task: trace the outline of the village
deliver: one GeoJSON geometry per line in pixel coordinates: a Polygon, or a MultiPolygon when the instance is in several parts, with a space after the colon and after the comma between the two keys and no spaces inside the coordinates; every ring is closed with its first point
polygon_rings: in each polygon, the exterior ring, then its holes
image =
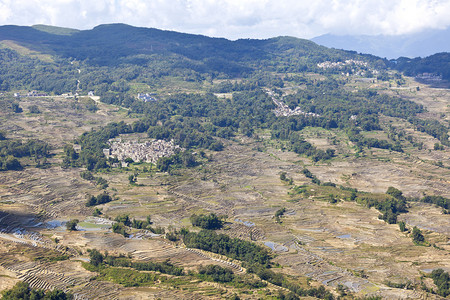
{"type": "Polygon", "coordinates": [[[327,61],[320,63],[317,64],[318,67],[323,69],[334,68],[341,68],[344,66],[348,65],[352,65],[364,67],[368,67],[368,63],[366,62],[350,59],[351,60],[347,60],[344,62],[333,62],[327,61]]]}
{"type": "Polygon", "coordinates": [[[343,62],[335,62],[327,61],[317,64],[317,67],[321,69],[344,69],[344,67],[350,66],[352,67],[351,72],[347,71],[340,74],[349,77],[347,76],[354,75],[363,77],[380,74],[378,70],[370,68],[367,62],[356,60],[350,59],[343,62]]]}
{"type": "Polygon", "coordinates": [[[140,143],[136,141],[122,141],[121,138],[117,138],[110,141],[110,149],[104,149],[103,151],[106,157],[116,157],[123,164],[127,158],[131,158],[134,162],[141,162],[156,163],[160,157],[168,157],[175,154],[177,150],[184,150],[177,145],[175,145],[173,141],[157,140],[153,140],[140,143]]]}
{"type": "Polygon", "coordinates": [[[297,115],[303,115],[315,117],[319,117],[320,115],[315,113],[302,111],[300,107],[297,107],[293,109],[293,110],[289,108],[289,106],[284,103],[276,97],[273,91],[269,89],[266,89],[266,93],[270,96],[277,107],[274,111],[274,112],[277,117],[282,116],[287,117],[297,115]]]}

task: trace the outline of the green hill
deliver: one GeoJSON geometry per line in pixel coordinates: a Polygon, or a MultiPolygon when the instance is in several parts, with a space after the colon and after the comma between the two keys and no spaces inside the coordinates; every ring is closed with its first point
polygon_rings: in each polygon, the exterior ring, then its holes
{"type": "Polygon", "coordinates": [[[155,54],[167,61],[175,60],[184,67],[202,72],[216,71],[236,75],[269,65],[287,66],[294,69],[300,63],[307,64],[327,60],[341,60],[358,56],[353,52],[329,49],[309,41],[290,37],[280,37],[263,40],[244,39],[235,41],[219,38],[212,38],[200,35],[187,34],[150,28],[140,28],[122,24],[99,25],[91,30],[78,31],[40,25],[31,27],[15,26],[0,26],[0,40],[12,40],[33,50],[79,60],[89,60],[90,64],[112,66],[127,63],[141,65],[153,61],[155,54]]]}

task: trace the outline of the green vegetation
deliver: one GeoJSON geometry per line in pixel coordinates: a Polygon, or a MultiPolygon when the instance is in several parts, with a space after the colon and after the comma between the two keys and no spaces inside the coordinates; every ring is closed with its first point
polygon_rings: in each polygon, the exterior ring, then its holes
{"type": "Polygon", "coordinates": [[[146,220],[139,220],[133,219],[131,220],[128,214],[123,214],[125,215],[120,215],[115,218],[116,223],[113,224],[112,227],[114,233],[118,233],[128,238],[129,234],[127,231],[127,227],[130,227],[138,229],[145,229],[150,231],[156,234],[165,234],[165,229],[159,226],[155,227],[151,226],[152,222],[151,220],[151,216],[147,216],[146,220]]]}
{"type": "Polygon", "coordinates": [[[156,271],[165,274],[173,275],[177,276],[181,276],[185,274],[183,268],[175,266],[168,261],[160,262],[135,262],[130,259],[123,256],[114,256],[106,255],[108,256],[103,256],[102,261],[105,264],[114,267],[123,267],[130,268],[141,271],[156,271]]]}
{"type": "Polygon", "coordinates": [[[157,163],[157,167],[160,171],[165,172],[170,170],[170,169],[183,167],[187,168],[196,166],[198,164],[195,159],[191,152],[187,151],[183,151],[169,157],[162,157],[158,159],[157,163]]]}
{"type": "Polygon", "coordinates": [[[118,284],[121,284],[126,287],[148,286],[153,284],[159,280],[164,280],[166,277],[153,273],[141,272],[133,269],[129,269],[116,267],[102,266],[103,265],[96,266],[87,263],[83,263],[83,266],[88,270],[93,272],[97,272],[99,274],[94,279],[99,280],[111,281],[118,284]]]}
{"type": "Polygon", "coordinates": [[[1,294],[3,300],[66,300],[73,299],[73,296],[71,294],[67,294],[61,290],[55,289],[51,291],[47,291],[32,289],[30,288],[28,283],[22,282],[18,282],[12,289],[3,291],[1,294]]]}
{"type": "Polygon", "coordinates": [[[16,158],[12,156],[7,156],[5,157],[0,157],[0,171],[13,170],[22,170],[23,168],[19,160],[16,158]]]}
{"type": "Polygon", "coordinates": [[[443,209],[448,211],[450,208],[450,199],[440,196],[425,196],[425,197],[421,199],[421,202],[427,203],[431,203],[443,208],[443,209]]]}
{"type": "Polygon", "coordinates": [[[253,273],[257,275],[262,279],[267,281],[275,285],[283,287],[291,291],[292,295],[285,299],[298,299],[298,296],[305,297],[307,296],[314,297],[321,299],[334,299],[333,294],[328,291],[322,285],[318,288],[304,288],[293,281],[289,280],[288,276],[282,274],[257,265],[253,265],[248,268],[248,272],[253,273]]]}
{"type": "Polygon", "coordinates": [[[135,184],[137,180],[137,176],[133,175],[135,174],[130,174],[128,178],[130,184],[135,184]]]}
{"type": "Polygon", "coordinates": [[[18,158],[27,157],[35,158],[33,159],[39,164],[39,159],[48,157],[50,148],[46,142],[38,140],[28,140],[24,142],[18,140],[4,139],[0,141],[0,171],[9,170],[21,170],[23,167],[18,158]]]}
{"type": "Polygon", "coordinates": [[[397,283],[389,281],[386,281],[383,283],[390,287],[401,289],[414,289],[414,287],[415,287],[411,281],[408,281],[404,283],[397,283]]]}
{"type": "Polygon", "coordinates": [[[234,280],[234,273],[229,269],[221,267],[217,265],[209,265],[205,266],[201,266],[199,269],[199,277],[205,280],[219,282],[230,282],[234,280]]]}
{"type": "Polygon", "coordinates": [[[93,212],[93,216],[98,217],[103,214],[101,210],[102,209],[96,208],[95,209],[93,212]]]}
{"type": "Polygon", "coordinates": [[[289,184],[290,185],[294,184],[293,183],[293,179],[288,177],[287,178],[287,174],[286,172],[282,172],[280,175],[280,180],[281,180],[289,184]]]}
{"type": "MultiPolygon", "coordinates": [[[[89,171],[82,171],[80,174],[81,178],[82,178],[89,181],[97,183],[95,184],[102,189],[106,189],[109,185],[106,179],[105,179],[101,177],[96,177],[89,171]]],[[[73,151],[73,148],[72,149],[73,151]]]]}
{"type": "Polygon", "coordinates": [[[19,103],[15,102],[14,101],[11,105],[11,110],[15,113],[19,113],[23,112],[23,110],[19,105],[19,103]]]}
{"type": "Polygon", "coordinates": [[[404,221],[400,221],[399,223],[398,221],[399,228],[401,232],[404,232],[408,230],[406,227],[406,223],[404,221]]]}
{"type": "Polygon", "coordinates": [[[114,199],[106,192],[104,192],[96,196],[91,195],[87,197],[89,198],[88,199],[86,203],[86,206],[93,206],[102,204],[107,203],[112,201],[114,199]]]}
{"type": "Polygon", "coordinates": [[[217,234],[213,231],[207,230],[201,230],[199,233],[189,232],[185,234],[183,240],[187,247],[196,248],[220,254],[252,264],[254,263],[265,266],[269,266],[271,257],[267,249],[250,242],[236,238],[231,238],[224,234],[217,234]]]}
{"type": "Polygon", "coordinates": [[[112,225],[112,229],[114,233],[117,233],[123,235],[124,237],[128,237],[129,236],[128,232],[127,232],[124,224],[122,223],[115,223],[112,225]]]}
{"type": "Polygon", "coordinates": [[[95,249],[91,249],[89,253],[90,260],[90,264],[94,266],[98,266],[103,263],[103,258],[104,258],[102,254],[97,250],[95,249]]]}
{"type": "Polygon", "coordinates": [[[314,175],[306,168],[305,167],[302,171],[303,174],[308,178],[312,179],[312,183],[320,185],[321,183],[319,179],[314,175]]]}
{"type": "Polygon", "coordinates": [[[448,128],[437,120],[421,119],[415,117],[411,117],[407,120],[412,124],[413,124],[418,131],[424,132],[440,140],[440,141],[443,145],[450,146],[450,142],[448,132],[448,128]]]}
{"type": "Polygon", "coordinates": [[[217,216],[213,213],[208,214],[210,215],[206,215],[200,214],[202,215],[197,215],[193,214],[190,218],[190,220],[193,226],[201,227],[201,228],[205,229],[214,230],[219,229],[223,227],[223,223],[222,218],[217,216]]]}
{"type": "Polygon", "coordinates": [[[445,272],[441,269],[432,270],[431,277],[438,289],[437,294],[438,294],[443,297],[446,297],[450,295],[450,278],[449,273],[445,272]]]}
{"type": "Polygon", "coordinates": [[[281,218],[284,214],[286,212],[286,208],[283,207],[276,211],[274,216],[277,223],[281,223],[281,218]]]}
{"type": "MultiPolygon", "coordinates": [[[[75,78],[80,78],[80,88],[88,90],[98,89],[104,84],[117,90],[123,91],[130,88],[126,81],[135,81],[153,84],[158,82],[155,78],[174,74],[190,82],[196,82],[203,79],[242,77],[257,72],[260,66],[269,71],[301,72],[309,69],[318,70],[316,63],[325,60],[365,59],[384,67],[388,62],[375,57],[358,55],[353,52],[325,48],[309,41],[288,37],[280,37],[264,40],[239,40],[235,41],[147,28],[138,28],[123,24],[98,25],[95,29],[73,32],[66,29],[54,29],[42,31],[35,28],[11,26],[0,28],[0,38],[7,40],[11,40],[43,53],[56,54],[55,64],[70,59],[77,61],[82,66],[97,66],[99,70],[95,72],[69,73],[68,80],[47,76],[39,79],[20,76],[15,76],[16,81],[9,78],[8,67],[13,67],[17,74],[23,73],[22,66],[8,65],[0,70],[0,74],[6,74],[3,78],[6,86],[28,83],[31,89],[42,90],[55,90],[72,85],[72,90],[76,88],[75,78]],[[111,82],[111,77],[117,78],[118,83],[111,82]]],[[[282,86],[279,80],[267,79],[263,76],[259,76],[259,81],[265,80],[265,84],[272,82],[277,86],[282,86]]],[[[25,63],[32,69],[34,60],[22,58],[20,62],[25,63]]],[[[7,50],[3,49],[5,59],[11,59],[7,50]]],[[[61,72],[72,70],[63,64],[61,72]]],[[[47,67],[53,67],[52,63],[47,63],[47,67]]]]}
{"type": "Polygon", "coordinates": [[[397,224],[397,216],[401,213],[407,212],[407,207],[406,198],[403,196],[401,191],[393,187],[389,187],[386,194],[392,196],[381,201],[368,197],[364,197],[361,199],[356,200],[365,204],[369,207],[374,207],[382,213],[379,218],[390,224],[397,224]]]}
{"type": "Polygon", "coordinates": [[[76,228],[78,223],[79,223],[79,220],[77,219],[73,219],[69,221],[66,224],[66,226],[67,230],[71,231],[75,231],[78,229],[76,228]]]}
{"type": "Polygon", "coordinates": [[[90,264],[84,263],[83,266],[88,270],[100,273],[95,279],[102,280],[109,280],[127,286],[144,286],[154,284],[159,280],[163,283],[171,283],[171,279],[160,275],[159,273],[164,274],[171,275],[174,284],[178,281],[190,281],[196,278],[206,281],[211,281],[228,284],[240,288],[253,289],[267,286],[267,284],[248,275],[236,275],[229,269],[221,267],[217,265],[208,265],[200,267],[198,273],[191,271],[185,272],[183,268],[174,265],[167,260],[162,262],[155,262],[151,261],[143,262],[138,262],[124,256],[113,256],[106,254],[104,255],[94,249],[90,251],[90,264]],[[158,273],[151,273],[147,271],[158,272],[158,273]]]}
{"type": "Polygon", "coordinates": [[[423,73],[427,73],[439,75],[444,79],[450,80],[449,65],[450,67],[450,53],[439,53],[423,58],[419,58],[421,57],[411,59],[404,57],[397,59],[395,66],[395,68],[403,72],[408,76],[415,76],[423,73]]]}
{"type": "Polygon", "coordinates": [[[413,242],[417,245],[421,245],[425,244],[425,239],[420,229],[415,226],[414,225],[412,232],[412,236],[413,242]]]}
{"type": "Polygon", "coordinates": [[[0,155],[5,156],[9,155],[20,158],[21,157],[36,157],[34,158],[48,157],[50,148],[46,142],[38,140],[30,140],[23,142],[16,140],[5,140],[0,142],[0,155]]]}
{"type": "Polygon", "coordinates": [[[36,105],[31,105],[30,107],[29,105],[29,109],[28,107],[30,113],[33,114],[37,114],[41,113],[41,112],[38,106],[36,105]]]}

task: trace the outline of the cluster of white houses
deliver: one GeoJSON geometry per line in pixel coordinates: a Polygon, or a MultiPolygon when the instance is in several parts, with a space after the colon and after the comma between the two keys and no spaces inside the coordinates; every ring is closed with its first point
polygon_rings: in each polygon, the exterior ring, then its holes
{"type": "MultiPolygon", "coordinates": [[[[45,97],[50,96],[46,93],[42,92],[39,92],[34,90],[24,94],[18,93],[19,92],[14,93],[14,97],[18,98],[29,97],[45,97]]],[[[136,98],[144,102],[148,102],[159,101],[156,97],[156,93],[138,93],[136,98]]],[[[75,97],[80,95],[77,93],[74,94],[70,92],[69,93],[65,93],[59,96],[61,96],[66,98],[70,98],[75,97]]],[[[93,91],[89,91],[87,95],[91,97],[95,96],[93,91]]]]}
{"type": "Polygon", "coordinates": [[[323,69],[334,68],[340,68],[349,65],[353,65],[358,66],[365,67],[369,66],[367,62],[350,59],[351,60],[347,60],[344,62],[333,62],[327,61],[320,63],[317,64],[318,67],[323,69]]]}
{"type": "Polygon", "coordinates": [[[443,78],[441,75],[434,73],[422,73],[417,75],[416,74],[416,79],[421,80],[423,80],[433,82],[439,82],[443,80],[443,78]]]}
{"type": "Polygon", "coordinates": [[[268,89],[266,89],[266,93],[271,97],[274,103],[277,107],[274,111],[274,112],[276,116],[282,116],[286,117],[296,115],[305,115],[315,117],[319,117],[320,115],[315,113],[302,111],[300,107],[296,107],[295,109],[290,109],[288,105],[287,105],[277,98],[272,90],[268,89]]]}
{"type": "Polygon", "coordinates": [[[157,101],[157,98],[155,98],[156,94],[154,93],[138,93],[137,95],[137,99],[142,101],[144,102],[148,102],[157,101]]]}
{"type": "Polygon", "coordinates": [[[141,143],[134,141],[122,141],[119,137],[118,139],[114,139],[109,142],[111,148],[102,150],[106,157],[117,157],[118,161],[123,161],[128,158],[131,158],[133,161],[138,162],[142,161],[143,162],[156,163],[160,157],[168,157],[175,154],[177,149],[184,150],[177,145],[175,145],[173,141],[155,140],[148,141],[141,143]]]}
{"type": "Polygon", "coordinates": [[[14,97],[18,98],[23,97],[44,97],[49,96],[45,93],[36,91],[31,91],[27,93],[22,95],[23,94],[18,93],[14,93],[14,97]]]}

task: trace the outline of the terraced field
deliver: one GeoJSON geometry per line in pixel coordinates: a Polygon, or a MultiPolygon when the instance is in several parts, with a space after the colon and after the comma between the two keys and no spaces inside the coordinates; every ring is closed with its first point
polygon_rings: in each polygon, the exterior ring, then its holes
{"type": "MultiPolygon", "coordinates": [[[[170,286],[161,282],[141,287],[130,287],[94,279],[97,274],[82,267],[89,257],[88,249],[97,249],[103,253],[120,254],[141,262],[169,262],[188,271],[197,271],[199,267],[212,264],[231,269],[236,275],[249,274],[241,262],[215,253],[185,247],[181,240],[171,242],[162,234],[155,234],[149,230],[126,228],[131,235],[128,239],[111,231],[115,216],[126,214],[140,221],[150,215],[154,227],[160,226],[170,233],[185,227],[197,232],[188,219],[192,214],[213,213],[224,217],[225,223],[219,233],[253,242],[271,251],[276,268],[271,270],[288,275],[296,281],[312,287],[323,285],[334,292],[340,284],[356,296],[373,295],[389,299],[439,299],[421,289],[409,290],[388,287],[387,282],[434,285],[424,276],[437,267],[450,271],[450,225],[448,215],[443,214],[441,209],[429,204],[410,202],[407,213],[398,215],[410,229],[415,225],[422,230],[431,247],[414,245],[410,235],[400,232],[398,225],[386,223],[378,218],[380,211],[338,197],[336,203],[329,203],[330,193],[338,194],[334,188],[312,184],[302,171],[305,167],[321,181],[358,189],[363,192],[384,194],[389,186],[399,188],[407,196],[421,197],[425,193],[450,197],[450,163],[449,148],[436,152],[432,146],[438,141],[425,133],[415,131],[412,125],[395,118],[382,118],[382,126],[392,125],[402,129],[424,145],[421,150],[404,141],[405,153],[372,148],[356,154],[355,148],[342,131],[306,128],[302,132],[306,140],[323,149],[330,147],[336,150],[337,156],[330,161],[313,163],[309,158],[281,149],[280,145],[269,139],[266,131],[260,131],[258,139],[238,135],[232,140],[223,140],[226,148],[221,152],[204,151],[209,160],[194,168],[177,170],[174,174],[153,171],[143,172],[142,165],[137,164],[94,175],[107,179],[109,186],[106,190],[114,197],[112,202],[95,206],[103,212],[101,218],[91,217],[94,209],[86,206],[86,195],[99,195],[104,190],[79,176],[82,168],[61,168],[63,145],[84,132],[115,120],[124,120],[129,123],[135,120],[116,107],[102,104],[97,112],[72,112],[64,102],[69,100],[44,98],[36,100],[44,113],[38,116],[22,115],[13,119],[11,114],[0,113],[0,128],[12,131],[15,138],[35,136],[49,141],[53,148],[48,169],[34,168],[31,162],[24,170],[1,172],[0,180],[0,291],[20,280],[28,282],[32,288],[59,289],[73,293],[76,299],[220,299],[231,297],[236,291],[242,299],[270,298],[287,289],[272,285],[246,293],[241,289],[224,284],[198,280],[170,286]],[[75,218],[82,221],[78,231],[68,232],[64,222],[75,218]],[[295,194],[292,187],[305,185],[310,189],[308,193],[295,194]],[[137,174],[137,184],[131,184],[128,179],[130,174],[137,174]],[[281,207],[286,209],[278,221],[275,214],[281,207]],[[283,171],[292,182],[279,180],[283,171]]],[[[420,92],[407,89],[384,92],[401,94],[428,107],[428,116],[448,120],[450,99],[447,90],[434,90],[421,85],[420,92]]],[[[33,103],[27,100],[20,104],[26,108],[33,103]]]]}

